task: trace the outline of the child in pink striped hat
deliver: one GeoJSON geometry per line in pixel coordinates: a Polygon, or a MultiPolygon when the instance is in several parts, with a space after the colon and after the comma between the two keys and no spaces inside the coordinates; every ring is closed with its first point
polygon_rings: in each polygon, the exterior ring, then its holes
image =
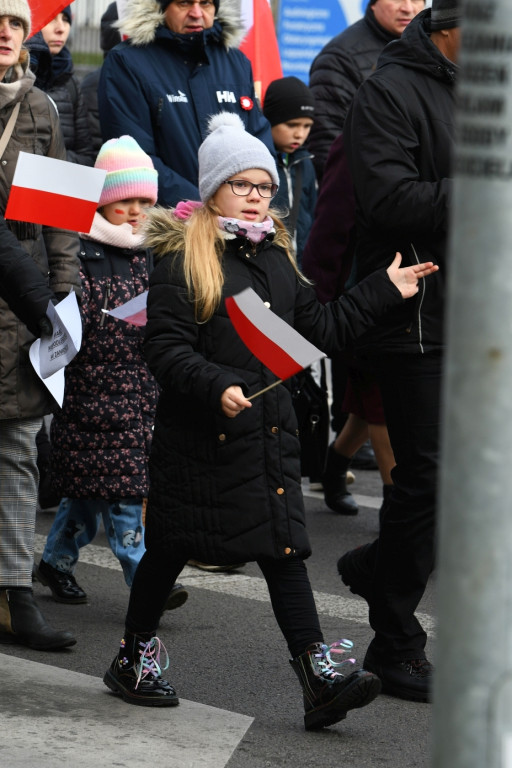
{"type": "MultiPolygon", "coordinates": [[[[51,589],[55,601],[67,603],[86,603],[87,596],[74,577],[80,549],[95,538],[102,517],[109,544],[121,565],[127,585],[131,585],[136,568],[144,552],[143,501],[148,495],[148,460],[157,396],[157,385],[144,360],[142,346],[143,329],[106,314],[147,290],[153,263],[152,251],[144,247],[142,229],[148,208],[156,203],[158,189],[157,174],[151,159],[130,135],[107,141],[100,150],[94,166],[108,171],[90,233],[81,233],[79,254],[81,262],[83,339],[80,352],[66,370],[66,384],[63,408],[54,417],[51,428],[51,477],[54,490],[62,498],[37,571],[38,579],[51,589]]],[[[183,587],[175,584],[167,607],[176,607],[186,600],[187,594],[183,587]]]]}

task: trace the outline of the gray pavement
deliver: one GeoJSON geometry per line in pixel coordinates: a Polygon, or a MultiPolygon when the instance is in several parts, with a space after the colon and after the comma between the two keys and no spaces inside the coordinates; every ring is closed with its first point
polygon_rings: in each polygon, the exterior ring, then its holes
{"type": "MultiPolygon", "coordinates": [[[[40,607],[53,626],[73,630],[79,643],[63,652],[43,653],[17,646],[0,646],[1,691],[0,698],[0,768],[59,768],[64,765],[93,768],[98,764],[110,768],[255,768],[320,765],[324,768],[428,768],[430,706],[381,696],[365,709],[352,711],[344,722],[316,734],[303,730],[300,688],[289,666],[286,649],[270,608],[265,584],[255,563],[236,573],[214,575],[186,567],[180,578],[190,592],[185,607],[164,615],[159,633],[171,656],[170,678],[180,694],[180,706],[164,710],[130,706],[110,693],[101,680],[120,640],[128,593],[117,561],[108,548],[104,534],[82,551],[76,576],[89,595],[88,605],[70,606],[54,603],[49,590],[36,583],[35,591],[40,607]]],[[[307,564],[327,642],[349,636],[360,660],[372,635],[367,622],[367,604],[343,586],[336,572],[336,560],[343,551],[375,537],[381,490],[377,472],[357,472],[353,490],[362,506],[358,517],[340,517],[326,509],[320,494],[306,492],[308,523],[314,551],[307,564]]],[[[435,638],[433,584],[429,588],[418,613],[429,633],[430,656],[435,638]]],[[[42,512],[38,517],[36,551],[40,553],[53,516],[42,512]]]]}

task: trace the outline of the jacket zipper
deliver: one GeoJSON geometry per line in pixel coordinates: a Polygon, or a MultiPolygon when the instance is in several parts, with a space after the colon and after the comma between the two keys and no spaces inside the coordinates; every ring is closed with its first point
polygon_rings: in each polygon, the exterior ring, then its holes
{"type": "MultiPolygon", "coordinates": [[[[107,310],[111,293],[111,280],[109,277],[107,280],[105,296],[103,307],[104,310],[107,310]]],[[[102,312],[102,315],[100,321],[100,327],[103,327],[106,317],[106,312],[102,312]]]]}
{"type": "MultiPolygon", "coordinates": [[[[417,312],[418,326],[419,344],[420,350],[423,355],[424,351],[422,341],[422,314],[421,316],[422,306],[425,294],[425,281],[423,278],[421,282],[421,287],[419,293],[419,300],[417,303],[417,312]]],[[[417,264],[420,264],[420,261],[414,245],[411,243],[411,248],[415,259],[417,264]]],[[[412,321],[407,330],[410,334],[412,326],[412,321]]]]}

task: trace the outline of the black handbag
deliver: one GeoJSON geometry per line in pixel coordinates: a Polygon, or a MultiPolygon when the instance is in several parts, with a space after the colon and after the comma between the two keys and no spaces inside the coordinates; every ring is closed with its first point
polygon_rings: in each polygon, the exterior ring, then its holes
{"type": "Polygon", "coordinates": [[[326,377],[325,362],[322,358],[320,362],[321,372],[319,384],[312,373],[310,368],[305,369],[299,374],[295,376],[292,382],[292,398],[298,422],[301,447],[301,476],[308,477],[311,481],[318,482],[322,478],[328,445],[330,427],[327,382],[326,377]]]}

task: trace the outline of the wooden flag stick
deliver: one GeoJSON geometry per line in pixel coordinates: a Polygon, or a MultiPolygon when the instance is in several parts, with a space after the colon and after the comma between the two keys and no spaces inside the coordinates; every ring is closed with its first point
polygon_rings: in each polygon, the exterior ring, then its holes
{"type": "Polygon", "coordinates": [[[281,383],[282,383],[283,379],[278,379],[273,383],[265,388],[251,395],[246,399],[251,400],[273,388],[281,383]]]}

